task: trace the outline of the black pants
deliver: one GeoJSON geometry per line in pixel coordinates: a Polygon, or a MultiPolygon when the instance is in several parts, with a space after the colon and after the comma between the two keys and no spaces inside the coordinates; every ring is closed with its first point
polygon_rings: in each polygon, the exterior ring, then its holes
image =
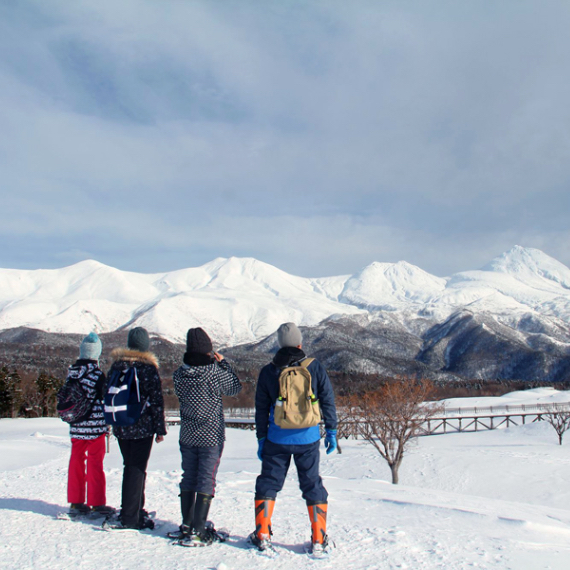
{"type": "Polygon", "coordinates": [[[127,439],[119,439],[119,444],[123,459],[124,468],[122,486],[121,521],[124,526],[138,528],[143,522],[142,510],[144,506],[145,498],[145,490],[146,470],[153,442],[153,436],[144,438],[131,440],[127,439]]]}

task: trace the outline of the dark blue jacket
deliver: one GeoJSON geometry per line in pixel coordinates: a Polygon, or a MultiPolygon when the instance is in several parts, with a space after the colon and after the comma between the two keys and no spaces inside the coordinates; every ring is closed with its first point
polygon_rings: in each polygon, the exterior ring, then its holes
{"type": "MultiPolygon", "coordinates": [[[[271,363],[265,366],[260,372],[257,384],[255,403],[256,434],[258,439],[266,438],[275,443],[286,445],[300,445],[312,443],[320,439],[320,431],[319,426],[299,429],[283,429],[275,424],[273,416],[275,403],[279,395],[279,376],[282,369],[303,360],[306,356],[300,348],[285,347],[279,350],[271,363]]],[[[337,429],[337,420],[333,389],[330,380],[326,371],[319,361],[314,360],[308,367],[312,380],[312,390],[318,400],[326,429],[337,429]]]]}
{"type": "Polygon", "coordinates": [[[125,348],[117,348],[112,351],[111,357],[114,361],[107,376],[109,379],[115,369],[125,369],[131,366],[135,367],[140,382],[141,398],[147,402],[138,421],[131,426],[113,426],[113,434],[120,439],[140,439],[157,435],[166,435],[164,404],[161,381],[158,370],[158,361],[154,354],[125,348]]]}

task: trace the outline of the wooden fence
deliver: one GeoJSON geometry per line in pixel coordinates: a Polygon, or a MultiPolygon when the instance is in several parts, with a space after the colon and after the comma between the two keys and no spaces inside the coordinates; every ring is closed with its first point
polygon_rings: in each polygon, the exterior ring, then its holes
{"type": "MultiPolygon", "coordinates": [[[[442,414],[427,420],[422,429],[421,436],[455,433],[473,432],[518,426],[544,420],[547,415],[554,413],[570,413],[570,402],[566,403],[512,405],[483,407],[446,408],[442,414]]],[[[247,408],[234,408],[225,410],[225,422],[227,427],[255,430],[255,413],[253,409],[247,408]]],[[[339,436],[358,438],[357,420],[342,420],[339,426],[339,436]]],[[[167,410],[166,415],[167,424],[175,425],[180,423],[179,410],[167,410]]]]}

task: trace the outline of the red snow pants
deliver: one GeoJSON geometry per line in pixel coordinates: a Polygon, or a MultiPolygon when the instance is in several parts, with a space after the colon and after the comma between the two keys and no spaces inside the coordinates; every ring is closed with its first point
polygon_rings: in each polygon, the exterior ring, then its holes
{"type": "Polygon", "coordinates": [[[106,481],[103,466],[103,461],[105,453],[105,434],[99,437],[91,440],[71,439],[72,447],[68,473],[68,484],[67,497],[69,503],[85,503],[87,486],[87,506],[101,506],[106,504],[106,481]]]}

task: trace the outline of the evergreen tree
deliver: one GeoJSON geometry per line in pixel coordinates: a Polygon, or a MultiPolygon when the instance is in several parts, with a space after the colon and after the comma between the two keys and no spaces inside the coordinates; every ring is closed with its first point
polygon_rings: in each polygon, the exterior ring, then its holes
{"type": "Polygon", "coordinates": [[[6,366],[3,366],[0,370],[0,417],[15,417],[22,400],[21,385],[21,377],[17,371],[10,372],[6,366]]]}
{"type": "Polygon", "coordinates": [[[56,398],[57,393],[63,384],[63,381],[60,380],[51,375],[49,375],[43,370],[39,375],[35,382],[36,388],[41,398],[41,416],[44,417],[55,415],[57,403],[56,398]]]}

